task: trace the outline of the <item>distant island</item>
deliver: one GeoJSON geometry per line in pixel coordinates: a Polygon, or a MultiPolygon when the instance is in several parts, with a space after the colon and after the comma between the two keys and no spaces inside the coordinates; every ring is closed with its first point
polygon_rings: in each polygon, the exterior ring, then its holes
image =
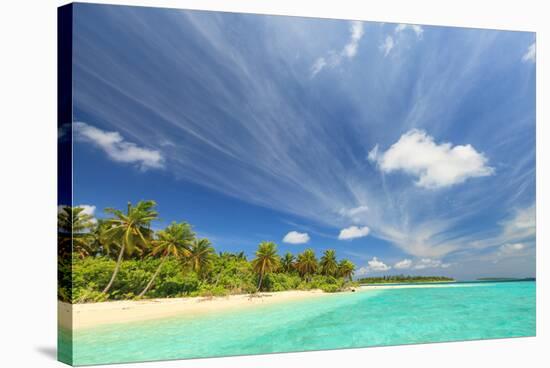
{"type": "Polygon", "coordinates": [[[361,284],[377,284],[400,283],[414,283],[437,282],[453,282],[456,280],[450,277],[440,276],[422,276],[400,275],[387,275],[389,276],[359,278],[357,281],[361,284]]]}

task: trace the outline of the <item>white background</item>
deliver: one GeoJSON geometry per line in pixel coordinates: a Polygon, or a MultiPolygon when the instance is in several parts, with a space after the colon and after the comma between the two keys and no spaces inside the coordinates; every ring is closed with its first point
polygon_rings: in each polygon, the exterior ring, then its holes
{"type": "MultiPolygon", "coordinates": [[[[58,367],[63,365],[55,361],[56,331],[56,33],[56,7],[65,3],[55,0],[7,0],[1,2],[0,23],[1,102],[0,139],[0,192],[2,196],[0,211],[0,273],[0,367],[58,367]]],[[[341,0],[322,3],[293,0],[270,0],[160,1],[110,1],[110,3],[147,5],[260,13],[294,15],[364,20],[536,31],[537,35],[537,320],[537,337],[514,339],[316,352],[134,364],[124,367],[250,367],[313,366],[320,367],[349,366],[382,367],[537,367],[550,365],[550,347],[548,309],[548,255],[545,249],[548,238],[549,212],[548,198],[550,146],[548,120],[549,87],[548,58],[550,47],[549,10],[545,9],[545,1],[387,0],[374,2],[341,0]]]]}

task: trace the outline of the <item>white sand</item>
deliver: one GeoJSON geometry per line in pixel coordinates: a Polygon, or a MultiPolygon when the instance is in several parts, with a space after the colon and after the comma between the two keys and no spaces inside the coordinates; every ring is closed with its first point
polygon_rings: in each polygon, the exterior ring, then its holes
{"type": "Polygon", "coordinates": [[[328,295],[319,290],[303,291],[290,291],[267,293],[259,293],[252,297],[248,295],[234,295],[223,297],[204,298],[200,297],[156,299],[103,302],[99,303],[78,304],[58,303],[58,321],[62,327],[75,329],[96,326],[104,324],[132,322],[169,317],[178,315],[193,316],[212,312],[246,308],[247,307],[303,299],[328,295]]]}
{"type": "MultiPolygon", "coordinates": [[[[233,295],[225,297],[201,298],[203,297],[181,298],[151,299],[136,301],[117,301],[97,303],[79,304],[58,303],[58,321],[62,327],[76,329],[96,326],[106,324],[131,322],[149,320],[180,315],[190,316],[190,317],[207,313],[240,309],[254,306],[331,295],[318,290],[305,291],[299,290],[267,293],[259,293],[252,297],[248,295],[233,295]]],[[[471,285],[441,284],[396,285],[386,284],[361,286],[356,289],[361,292],[372,290],[415,288],[462,287],[471,285]]]]}

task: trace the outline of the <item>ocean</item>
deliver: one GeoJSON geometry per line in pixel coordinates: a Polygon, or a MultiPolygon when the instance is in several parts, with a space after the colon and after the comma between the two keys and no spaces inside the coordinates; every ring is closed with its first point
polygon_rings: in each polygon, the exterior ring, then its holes
{"type": "MultiPolygon", "coordinates": [[[[105,325],[75,331],[73,339],[73,364],[81,365],[258,354],[425,343],[532,336],[536,335],[536,283],[532,281],[517,282],[483,282],[468,284],[448,284],[444,287],[373,290],[350,293],[337,293],[315,298],[281,303],[268,303],[239,311],[227,311],[195,317],[184,316],[134,323],[105,325]]],[[[60,331],[60,354],[70,354],[68,335],[60,331]]]]}

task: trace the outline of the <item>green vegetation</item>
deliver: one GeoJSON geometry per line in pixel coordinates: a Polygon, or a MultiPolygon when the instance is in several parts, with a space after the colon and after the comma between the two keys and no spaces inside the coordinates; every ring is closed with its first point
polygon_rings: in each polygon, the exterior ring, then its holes
{"type": "Polygon", "coordinates": [[[376,277],[371,277],[361,278],[356,281],[362,284],[374,284],[397,283],[411,283],[434,282],[451,282],[456,280],[451,278],[442,276],[421,276],[399,275],[390,275],[386,276],[376,277]]]}
{"type": "Polygon", "coordinates": [[[113,216],[104,223],[103,235],[104,239],[98,239],[109,249],[112,245],[119,247],[119,254],[117,258],[117,262],[110,280],[106,287],[104,288],[103,293],[107,293],[112,285],[118,272],[124,253],[130,255],[137,251],[141,253],[148,248],[152,239],[152,231],[149,227],[151,221],[157,218],[158,214],[152,210],[156,203],[152,201],[141,201],[134,207],[128,202],[126,215],[120,210],[109,208],[105,210],[113,216]]]}
{"type": "Polygon", "coordinates": [[[134,206],[129,202],[125,212],[115,209],[106,209],[109,218],[97,220],[83,212],[82,208],[63,207],[58,216],[59,266],[59,299],[66,302],[79,303],[140,298],[155,298],[201,296],[207,297],[268,291],[301,290],[320,289],[326,292],[342,291],[356,285],[351,279],[356,266],[348,260],[338,261],[334,250],[325,250],[319,262],[312,248],[296,255],[287,252],[282,258],[277,252],[277,245],[273,242],[261,242],[252,260],[248,260],[243,252],[235,253],[223,252],[217,253],[208,239],[196,237],[191,225],[185,222],[173,222],[163,230],[153,231],[150,224],[158,218],[155,201],[141,201],[134,206]]]}
{"type": "Polygon", "coordinates": [[[279,268],[280,262],[275,243],[271,242],[261,242],[256,253],[256,258],[252,262],[252,266],[253,270],[258,276],[259,281],[258,284],[258,290],[261,290],[262,281],[265,275],[272,273],[279,268]]]}

